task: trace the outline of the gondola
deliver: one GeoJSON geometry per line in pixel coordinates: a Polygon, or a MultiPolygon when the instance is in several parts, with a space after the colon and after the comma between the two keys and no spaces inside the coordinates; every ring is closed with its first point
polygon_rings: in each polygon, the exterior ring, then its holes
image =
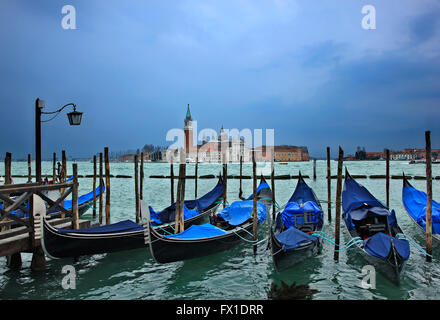
{"type": "MultiPolygon", "coordinates": [[[[45,217],[43,219],[43,235],[42,245],[45,252],[49,257],[56,258],[78,257],[83,255],[87,255],[112,252],[135,249],[145,247],[144,238],[144,227],[130,220],[126,220],[116,223],[108,225],[78,230],[56,228],[50,225],[45,217]]],[[[216,186],[209,192],[197,200],[185,201],[185,206],[188,206],[187,211],[197,212],[198,214],[193,214],[188,218],[184,220],[185,229],[194,224],[201,223],[205,217],[209,217],[218,208],[223,192],[223,180],[220,178],[216,186]]],[[[160,224],[161,221],[156,219],[154,229],[158,229],[164,232],[173,232],[175,222],[171,221],[160,224]]],[[[174,203],[173,205],[163,210],[164,215],[155,215],[164,219],[171,216],[171,208],[176,208],[174,203]]],[[[143,207],[141,212],[146,214],[147,210],[150,214],[155,211],[143,207]]]]}
{"type": "Polygon", "coordinates": [[[277,213],[274,227],[270,226],[269,244],[274,265],[277,272],[285,270],[311,257],[315,254],[321,251],[321,239],[313,234],[316,231],[321,231],[323,226],[323,211],[320,203],[312,189],[306,184],[300,172],[296,187],[293,193],[283,211],[277,213]]]}
{"type": "MultiPolygon", "coordinates": [[[[416,226],[420,236],[426,238],[426,214],[427,196],[425,192],[418,190],[411,185],[403,173],[402,200],[407,213],[416,226]]],[[[432,243],[434,248],[440,250],[440,204],[433,200],[432,203],[432,243]]]]}
{"type": "Polygon", "coordinates": [[[398,234],[404,234],[398,224],[394,210],[390,210],[378,200],[364,187],[356,182],[346,170],[344,187],[342,195],[343,218],[347,230],[356,246],[357,250],[369,264],[373,265],[377,271],[381,273],[397,285],[400,281],[400,276],[403,270],[404,266],[410,255],[410,246],[407,240],[398,238],[398,234]]]}
{"type": "MultiPolygon", "coordinates": [[[[147,223],[147,230],[145,242],[149,244],[151,254],[154,260],[159,263],[167,263],[191,259],[208,255],[224,251],[233,247],[247,238],[252,238],[253,220],[252,214],[253,208],[253,194],[246,200],[236,201],[222,210],[221,212],[210,217],[210,222],[202,225],[194,225],[180,233],[174,234],[160,232],[157,228],[153,228],[151,223],[147,223]]],[[[264,222],[267,215],[267,211],[268,203],[264,204],[258,199],[271,200],[271,191],[269,186],[262,177],[257,193],[257,212],[258,226],[264,222]]]]}

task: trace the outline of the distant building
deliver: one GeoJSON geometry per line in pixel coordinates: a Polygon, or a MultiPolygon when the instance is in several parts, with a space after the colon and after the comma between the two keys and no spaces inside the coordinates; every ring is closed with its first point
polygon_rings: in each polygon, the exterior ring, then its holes
{"type": "MultiPolygon", "coordinates": [[[[126,154],[121,156],[120,155],[119,161],[124,162],[134,162],[134,158],[136,154],[126,154]]],[[[150,154],[144,154],[144,161],[150,160],[150,154]]],[[[139,153],[139,160],[141,159],[141,155],[139,153]]]]}
{"type": "MultiPolygon", "coordinates": [[[[216,163],[224,161],[227,162],[239,162],[241,156],[244,162],[251,162],[253,149],[246,146],[246,140],[242,137],[231,137],[222,127],[219,133],[210,137],[204,137],[201,143],[194,146],[193,139],[193,121],[190,110],[189,103],[184,121],[184,149],[166,150],[162,155],[162,159],[170,159],[170,155],[174,157],[174,161],[178,161],[181,153],[185,152],[186,162],[196,162],[197,157],[199,162],[212,162],[216,163]]],[[[303,147],[282,145],[274,147],[274,157],[275,161],[310,161],[307,147],[303,147]]],[[[271,161],[273,147],[262,146],[255,148],[256,154],[256,161],[271,161]]]]}

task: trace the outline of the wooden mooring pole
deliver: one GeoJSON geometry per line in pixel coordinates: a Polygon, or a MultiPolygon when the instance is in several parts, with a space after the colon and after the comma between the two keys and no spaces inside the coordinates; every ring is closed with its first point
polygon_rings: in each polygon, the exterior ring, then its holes
{"type": "Polygon", "coordinates": [[[144,172],[144,152],[141,152],[140,167],[140,182],[139,199],[142,200],[143,200],[143,190],[144,172]]]}
{"type": "Polygon", "coordinates": [[[340,224],[341,204],[342,182],[342,175],[343,155],[343,151],[341,147],[339,147],[338,167],[337,172],[337,182],[336,199],[335,204],[336,202],[335,224],[335,243],[334,260],[338,261],[339,257],[340,232],[340,224]]]}
{"type": "Polygon", "coordinates": [[[55,185],[57,179],[55,178],[57,177],[56,170],[56,153],[53,153],[53,157],[52,174],[52,180],[55,185]]]}
{"type": "Polygon", "coordinates": [[[174,169],[173,160],[171,160],[170,165],[170,186],[171,204],[175,203],[174,202],[174,169]]]}
{"type": "MultiPolygon", "coordinates": [[[[257,227],[258,223],[257,214],[257,178],[255,154],[255,150],[252,151],[253,172],[253,209],[252,213],[253,221],[253,239],[256,243],[257,239],[257,227]]],[[[254,255],[256,254],[257,250],[257,245],[255,242],[253,246],[253,251],[254,255]]]]}
{"type": "Polygon", "coordinates": [[[12,154],[8,152],[7,151],[5,158],[5,179],[4,184],[10,184],[12,183],[11,176],[11,172],[12,154]]]}
{"type": "MultiPolygon", "coordinates": [[[[272,221],[273,223],[275,219],[276,207],[275,192],[275,188],[274,169],[274,154],[272,151],[271,164],[271,179],[272,197],[272,221]]],[[[269,222],[269,226],[271,225],[269,222]]]]}
{"type": "Polygon", "coordinates": [[[389,200],[390,182],[390,150],[388,149],[385,150],[386,158],[386,205],[389,209],[389,200]]]}
{"type": "Polygon", "coordinates": [[[139,187],[138,168],[138,164],[139,160],[138,158],[138,154],[135,154],[134,159],[134,164],[135,182],[135,201],[136,219],[136,223],[139,223],[139,187]]]}
{"type": "Polygon", "coordinates": [[[316,180],[316,159],[313,159],[313,179],[316,180]]]}
{"type": "Polygon", "coordinates": [[[425,131],[426,151],[426,170],[427,192],[426,217],[426,261],[431,263],[432,259],[431,257],[432,253],[432,176],[431,163],[432,159],[431,152],[431,144],[430,131],[425,131]]]}
{"type": "Polygon", "coordinates": [[[105,147],[104,150],[105,171],[106,197],[105,211],[106,215],[106,223],[108,226],[111,222],[110,221],[110,171],[109,160],[108,147],[105,147]]]}
{"type": "Polygon", "coordinates": [[[227,207],[226,206],[227,200],[227,179],[228,181],[227,172],[227,168],[226,157],[224,153],[222,157],[223,167],[223,204],[223,208],[227,207]]]}
{"type": "Polygon", "coordinates": [[[102,225],[103,221],[103,185],[104,187],[103,178],[103,154],[101,153],[99,153],[99,183],[100,187],[99,202],[99,224],[102,225]]]}
{"type": "Polygon", "coordinates": [[[330,151],[330,147],[327,147],[327,195],[328,195],[327,199],[328,217],[328,221],[331,222],[331,170],[330,151]]]}
{"type": "Polygon", "coordinates": [[[73,179],[72,200],[72,213],[73,221],[72,219],[73,229],[79,229],[79,223],[78,202],[78,180],[77,165],[75,162],[73,165],[73,179]]]}
{"type": "Polygon", "coordinates": [[[239,197],[241,200],[245,200],[242,195],[243,195],[242,184],[242,175],[243,157],[244,156],[240,155],[240,182],[239,193],[239,197]]]}
{"type": "Polygon", "coordinates": [[[96,188],[97,170],[97,158],[95,154],[93,157],[93,165],[94,163],[93,170],[94,170],[93,173],[93,218],[97,217],[96,216],[96,188]]]}
{"type": "Polygon", "coordinates": [[[26,182],[31,183],[32,181],[32,177],[31,162],[31,156],[29,153],[28,156],[27,160],[28,166],[28,181],[26,182]]]}
{"type": "MultiPolygon", "coordinates": [[[[67,169],[66,158],[66,154],[65,150],[62,150],[62,168],[60,176],[61,181],[60,182],[62,183],[66,181],[67,175],[67,169]]],[[[65,213],[63,212],[61,212],[61,218],[65,218],[65,213]]],[[[62,194],[64,193],[64,189],[60,189],[60,193],[62,194]]],[[[61,206],[64,207],[64,201],[65,200],[61,201],[61,206]]]]}
{"type": "Polygon", "coordinates": [[[184,230],[184,205],[185,195],[186,175],[186,161],[184,161],[183,164],[183,170],[181,187],[181,191],[180,204],[179,209],[180,207],[179,222],[179,232],[183,232],[184,230]]]}
{"type": "Polygon", "coordinates": [[[198,163],[199,165],[198,158],[198,152],[197,150],[196,156],[195,173],[195,199],[197,199],[198,187],[198,163]]]}

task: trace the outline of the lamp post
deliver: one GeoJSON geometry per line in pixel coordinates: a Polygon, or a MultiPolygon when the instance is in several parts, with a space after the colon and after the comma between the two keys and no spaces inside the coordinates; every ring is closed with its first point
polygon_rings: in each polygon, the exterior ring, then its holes
{"type": "Polygon", "coordinates": [[[48,122],[52,120],[65,108],[69,106],[73,106],[73,111],[67,114],[70,125],[80,125],[82,117],[82,112],[76,112],[76,105],[72,103],[67,104],[55,111],[51,112],[43,112],[42,110],[45,106],[45,102],[37,98],[35,102],[35,139],[36,165],[36,182],[42,182],[41,171],[41,122],[48,122]],[[54,116],[47,120],[41,121],[41,114],[54,114],[54,116]]]}

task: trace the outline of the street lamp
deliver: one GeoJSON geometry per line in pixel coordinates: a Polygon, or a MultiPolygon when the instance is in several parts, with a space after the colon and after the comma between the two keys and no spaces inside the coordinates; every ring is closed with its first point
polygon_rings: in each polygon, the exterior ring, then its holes
{"type": "Polygon", "coordinates": [[[76,105],[72,103],[67,104],[55,111],[51,112],[43,112],[42,110],[45,106],[45,102],[37,97],[35,104],[35,132],[36,142],[35,146],[36,154],[36,182],[42,182],[41,171],[41,122],[48,122],[52,120],[65,108],[69,106],[73,106],[74,111],[67,114],[70,125],[80,125],[82,117],[82,112],[76,112],[76,105]],[[54,116],[47,120],[41,121],[41,114],[53,114],[54,116]]]}

